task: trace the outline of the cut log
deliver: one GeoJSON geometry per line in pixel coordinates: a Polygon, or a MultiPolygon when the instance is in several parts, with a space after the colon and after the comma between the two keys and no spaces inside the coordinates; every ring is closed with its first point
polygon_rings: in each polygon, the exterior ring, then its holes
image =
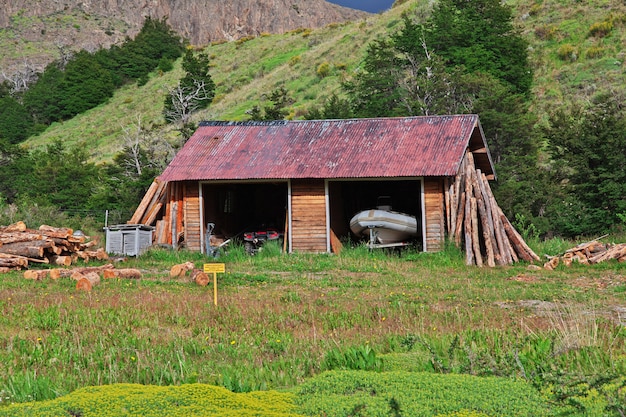
{"type": "Polygon", "coordinates": [[[142,275],[141,271],[137,269],[127,268],[125,269],[108,269],[103,272],[103,277],[106,279],[117,278],[136,279],[140,279],[142,275]]]}
{"type": "Polygon", "coordinates": [[[66,239],[72,236],[74,230],[70,228],[58,228],[46,225],[41,225],[38,230],[43,234],[49,237],[60,238],[64,238],[66,239]]]}
{"type": "Polygon", "coordinates": [[[25,242],[39,240],[43,239],[43,235],[39,233],[19,232],[0,232],[0,244],[8,244],[12,243],[25,242]]]}
{"type": "Polygon", "coordinates": [[[47,240],[35,240],[37,241],[19,242],[13,243],[0,246],[0,253],[18,255],[29,258],[44,258],[45,250],[53,247],[54,243],[47,240]]]}
{"type": "Polygon", "coordinates": [[[527,245],[522,237],[512,225],[508,219],[499,207],[500,218],[510,242],[515,250],[518,256],[522,259],[529,262],[538,261],[540,260],[540,257],[534,253],[531,248],[527,245]]]}
{"type": "Polygon", "coordinates": [[[471,167],[469,162],[471,153],[467,151],[466,156],[467,161],[465,165],[466,169],[464,177],[465,195],[465,205],[463,226],[464,230],[464,240],[466,256],[466,265],[472,265],[475,263],[475,259],[472,242],[472,226],[471,201],[473,193],[471,182],[471,167]]]}
{"type": "Polygon", "coordinates": [[[40,281],[49,276],[49,274],[50,270],[27,270],[26,272],[25,270],[23,275],[25,279],[35,280],[40,281]]]}
{"type": "Polygon", "coordinates": [[[604,252],[589,258],[589,263],[598,263],[613,259],[619,259],[626,256],[626,244],[621,244],[608,248],[604,252]]]}
{"type": "Polygon", "coordinates": [[[154,223],[157,217],[163,206],[163,202],[157,202],[150,211],[145,219],[142,223],[142,224],[151,225],[154,223]]]}
{"type": "Polygon", "coordinates": [[[472,246],[476,264],[477,266],[482,267],[483,265],[483,261],[481,251],[481,247],[479,237],[479,233],[477,209],[477,202],[475,197],[471,197],[471,207],[472,241],[472,246]]]}
{"type": "Polygon", "coordinates": [[[99,260],[108,260],[109,256],[103,248],[99,248],[94,251],[90,251],[86,250],[74,252],[77,257],[84,260],[86,263],[94,259],[99,260]]]}
{"type": "Polygon", "coordinates": [[[94,286],[100,283],[100,275],[96,272],[90,272],[83,274],[77,273],[73,274],[73,277],[76,281],[76,290],[91,291],[94,286]]]}
{"type": "Polygon", "coordinates": [[[547,262],[544,264],[544,268],[550,270],[551,270],[555,269],[558,265],[560,261],[558,260],[561,259],[557,256],[552,258],[547,262]]]}
{"type": "Polygon", "coordinates": [[[193,270],[195,265],[191,262],[185,262],[185,263],[172,266],[170,270],[170,278],[181,278],[185,276],[187,272],[193,270]]]}
{"type": "Polygon", "coordinates": [[[8,226],[1,228],[0,229],[1,232],[11,233],[12,232],[23,232],[27,230],[27,228],[26,224],[22,221],[18,221],[18,222],[12,224],[8,226]]]}
{"type": "Polygon", "coordinates": [[[454,240],[457,247],[461,247],[461,240],[464,214],[465,212],[465,191],[462,191],[459,200],[459,207],[458,207],[456,223],[455,228],[455,233],[454,240]]]}
{"type": "Polygon", "coordinates": [[[513,263],[513,260],[510,251],[510,246],[505,232],[504,232],[502,223],[499,216],[499,209],[487,180],[486,176],[482,173],[482,179],[484,183],[487,196],[486,205],[488,210],[491,210],[491,217],[493,221],[493,228],[497,246],[497,252],[495,255],[497,265],[509,265],[513,263]]]}
{"type": "Polygon", "coordinates": [[[27,268],[28,266],[28,261],[25,257],[15,256],[17,257],[13,257],[9,258],[5,257],[0,258],[0,267],[5,267],[9,268],[18,269],[27,268]]]}
{"type": "Polygon", "coordinates": [[[52,256],[49,258],[51,263],[56,265],[63,266],[70,266],[72,263],[72,257],[70,256],[62,256],[58,255],[56,256],[52,256]]]}
{"type": "Polygon", "coordinates": [[[71,269],[67,269],[59,268],[50,270],[50,279],[57,279],[61,278],[70,277],[74,272],[78,272],[84,274],[91,272],[95,272],[99,273],[105,270],[109,269],[113,269],[115,268],[113,264],[107,264],[102,266],[94,267],[79,267],[71,269]]]}
{"type": "Polygon", "coordinates": [[[495,261],[493,243],[495,237],[493,234],[493,228],[492,224],[489,220],[488,212],[485,205],[484,196],[481,189],[480,184],[483,181],[477,181],[480,176],[480,170],[477,170],[478,177],[474,177],[475,183],[476,199],[483,239],[486,255],[486,262],[489,267],[495,267],[495,261]]]}
{"type": "Polygon", "coordinates": [[[203,270],[199,269],[193,269],[191,275],[191,279],[198,285],[202,286],[206,286],[209,284],[210,280],[209,276],[203,270]]]}
{"type": "Polygon", "coordinates": [[[24,257],[19,255],[15,255],[3,253],[0,253],[0,259],[7,259],[22,258],[28,263],[43,263],[45,264],[50,262],[45,258],[41,259],[39,259],[24,257]]]}

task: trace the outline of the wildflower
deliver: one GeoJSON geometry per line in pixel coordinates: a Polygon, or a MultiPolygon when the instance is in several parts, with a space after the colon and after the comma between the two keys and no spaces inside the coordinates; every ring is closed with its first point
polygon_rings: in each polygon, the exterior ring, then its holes
{"type": "Polygon", "coordinates": [[[382,317],[381,320],[381,321],[385,321],[386,319],[386,317],[382,317]]]}
{"type": "Polygon", "coordinates": [[[37,339],[37,342],[41,342],[42,340],[41,336],[40,338],[39,336],[37,339]]]}
{"type": "Polygon", "coordinates": [[[235,345],[236,343],[235,339],[234,341],[233,339],[230,343],[231,345],[235,345]]]}
{"type": "Polygon", "coordinates": [[[136,360],[135,356],[131,356],[131,361],[135,361],[136,360]]]}

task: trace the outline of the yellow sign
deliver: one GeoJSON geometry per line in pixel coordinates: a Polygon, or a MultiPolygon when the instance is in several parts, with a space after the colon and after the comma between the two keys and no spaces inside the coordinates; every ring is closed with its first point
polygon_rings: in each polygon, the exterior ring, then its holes
{"type": "Polygon", "coordinates": [[[204,265],[204,273],[213,273],[213,280],[214,300],[214,304],[216,307],[218,303],[217,298],[218,293],[217,292],[217,273],[225,273],[225,263],[208,263],[204,265]]]}
{"type": "Polygon", "coordinates": [[[225,273],[225,264],[223,263],[206,263],[208,264],[204,264],[204,272],[207,273],[225,273]]]}

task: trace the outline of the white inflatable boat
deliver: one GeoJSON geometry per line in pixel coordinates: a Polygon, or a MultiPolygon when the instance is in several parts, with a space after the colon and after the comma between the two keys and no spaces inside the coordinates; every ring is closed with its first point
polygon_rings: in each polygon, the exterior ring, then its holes
{"type": "Polygon", "coordinates": [[[380,207],[376,209],[365,210],[358,213],[350,220],[350,228],[355,235],[370,238],[370,244],[389,244],[401,242],[417,235],[417,221],[415,217],[407,214],[384,209],[380,207]]]}

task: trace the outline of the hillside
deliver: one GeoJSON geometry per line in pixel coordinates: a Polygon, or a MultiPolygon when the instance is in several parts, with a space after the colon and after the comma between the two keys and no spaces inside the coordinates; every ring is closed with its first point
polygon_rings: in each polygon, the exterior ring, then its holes
{"type": "MultiPolygon", "coordinates": [[[[211,44],[205,48],[213,62],[212,74],[217,86],[215,101],[208,109],[197,114],[194,120],[240,120],[245,118],[245,110],[262,103],[263,95],[283,85],[294,100],[289,117],[298,118],[311,106],[321,102],[333,92],[339,91],[340,82],[356,70],[370,41],[397,29],[402,11],[414,10],[426,17],[430,1],[416,0],[396,7],[385,13],[342,24],[330,24],[320,29],[310,30],[298,29],[279,35],[264,34],[252,39],[245,38],[235,41],[211,44]],[[329,63],[330,73],[324,77],[318,76],[317,69],[323,63],[329,63]]],[[[530,56],[535,70],[534,101],[539,114],[575,101],[588,100],[597,94],[608,91],[615,95],[623,95],[626,87],[626,68],[622,46],[626,40],[626,5],[616,0],[568,4],[557,1],[545,1],[540,5],[528,0],[517,0],[512,3],[516,12],[515,22],[531,45],[530,56]],[[597,32],[593,28],[607,24],[611,28],[605,33],[597,32]]],[[[132,125],[140,116],[146,125],[163,125],[161,112],[164,95],[168,87],[175,85],[181,74],[179,68],[161,75],[154,74],[148,84],[140,88],[130,85],[118,92],[108,103],[66,122],[53,125],[43,134],[28,141],[27,146],[36,148],[58,137],[67,143],[87,142],[96,160],[109,160],[120,148],[122,127],[132,125]]],[[[164,136],[174,138],[176,134],[168,127],[160,127],[164,136]]]]}
{"type": "Polygon", "coordinates": [[[172,28],[194,45],[204,45],[217,40],[233,40],[246,36],[257,36],[263,33],[280,33],[300,27],[320,27],[333,22],[340,22],[366,17],[367,13],[343,7],[321,0],[233,0],[225,1],[203,0],[153,0],[78,1],[70,0],[61,2],[18,0],[4,3],[0,9],[0,46],[3,52],[0,58],[0,69],[8,72],[27,63],[41,70],[46,63],[59,57],[59,49],[74,50],[86,49],[90,51],[120,43],[128,37],[135,37],[147,16],[156,20],[166,17],[172,28]]]}

